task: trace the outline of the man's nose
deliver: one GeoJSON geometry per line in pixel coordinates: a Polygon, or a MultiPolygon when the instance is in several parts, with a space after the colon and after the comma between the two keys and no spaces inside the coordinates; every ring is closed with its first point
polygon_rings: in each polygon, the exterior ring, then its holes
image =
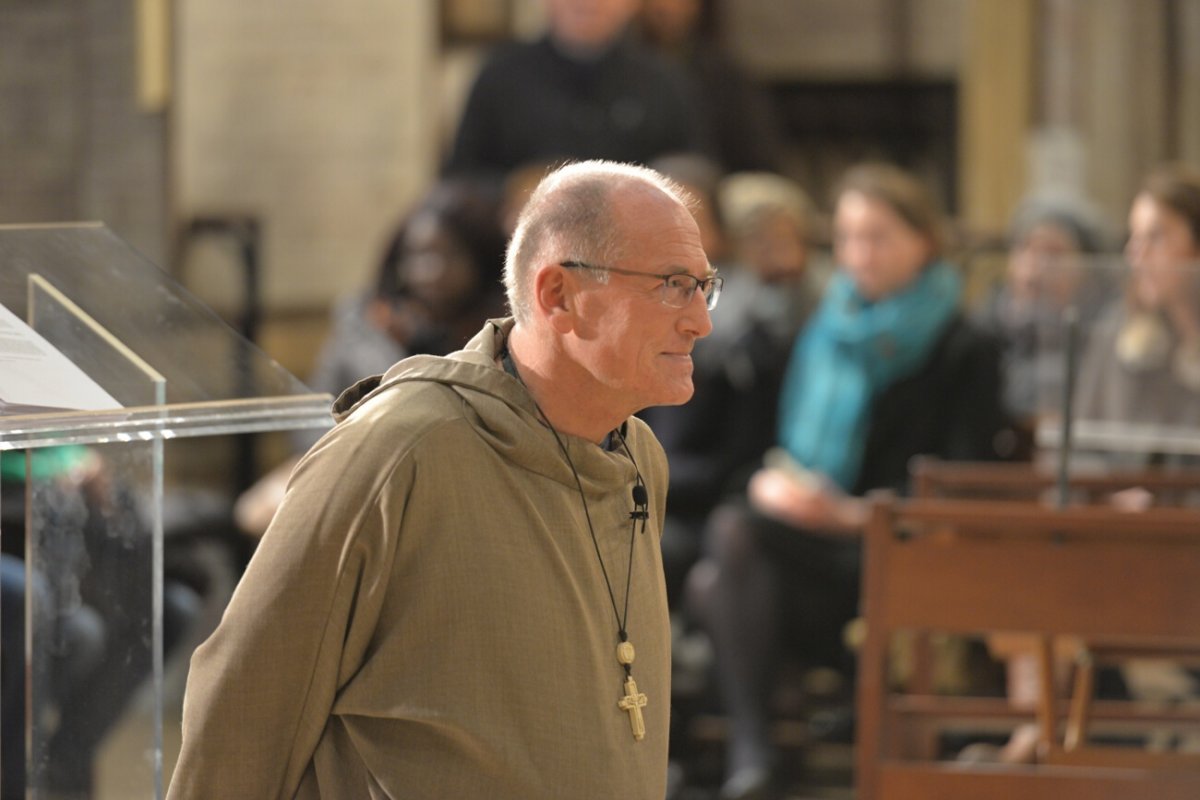
{"type": "Polygon", "coordinates": [[[709,310],[707,306],[707,300],[702,292],[697,289],[680,318],[682,329],[696,338],[702,338],[710,334],[713,327],[709,310]]]}

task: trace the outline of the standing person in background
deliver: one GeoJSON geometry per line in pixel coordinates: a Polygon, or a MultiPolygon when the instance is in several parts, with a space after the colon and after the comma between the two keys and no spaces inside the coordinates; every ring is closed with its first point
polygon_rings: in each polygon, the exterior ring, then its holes
{"type": "Polygon", "coordinates": [[[505,280],[514,319],[491,320],[464,349],[447,357],[415,356],[348,390],[337,403],[338,424],[305,456],[216,633],[195,652],[185,700],[182,750],[169,798],[364,798],[529,800],[594,797],[661,800],[666,793],[670,642],[659,545],[668,475],[664,454],[647,427],[631,414],[650,405],[687,402],[692,393],[691,347],[708,332],[721,281],[710,268],[682,189],[646,168],[595,161],[568,165],[544,179],[523,210],[507,254],[505,280]]]}
{"type": "Polygon", "coordinates": [[[995,343],[973,328],[960,313],[961,280],[956,269],[943,260],[943,221],[926,188],[914,177],[892,166],[869,164],[850,169],[836,193],[834,227],[837,268],[814,315],[795,345],[780,400],[778,446],[750,481],[745,501],[722,505],[710,517],[706,556],[689,575],[689,601],[713,638],[719,687],[731,722],[723,798],[762,798],[773,792],[775,758],[769,736],[770,705],[776,669],[784,652],[794,652],[809,666],[835,667],[851,679],[854,665],[843,644],[843,629],[858,613],[860,558],[859,532],[867,514],[863,493],[877,488],[906,489],[908,461],[916,454],[935,454],[947,459],[982,459],[993,455],[993,439],[1004,423],[1000,402],[999,353],[995,343]]]}
{"type": "Polygon", "coordinates": [[[469,94],[444,171],[451,174],[472,174],[500,181],[512,170],[528,163],[593,158],[644,164],[663,153],[709,151],[712,142],[686,77],[651,50],[631,39],[626,31],[638,7],[638,0],[545,0],[548,32],[539,41],[511,43],[500,48],[485,62],[469,94]]]}

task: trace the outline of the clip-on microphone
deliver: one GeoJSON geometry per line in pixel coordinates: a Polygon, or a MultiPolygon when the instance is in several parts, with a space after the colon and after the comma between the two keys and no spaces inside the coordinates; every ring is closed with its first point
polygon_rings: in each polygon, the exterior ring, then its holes
{"type": "Polygon", "coordinates": [[[634,520],[643,520],[643,532],[645,527],[645,520],[649,518],[648,509],[648,493],[638,474],[638,479],[632,490],[632,498],[635,508],[630,513],[630,518],[634,520]]]}
{"type": "Polygon", "coordinates": [[[635,470],[635,484],[632,489],[632,500],[635,508],[630,512],[630,519],[634,521],[642,520],[642,533],[645,533],[646,522],[649,518],[648,505],[648,493],[636,462],[622,432],[617,428],[616,432],[635,470]]]}

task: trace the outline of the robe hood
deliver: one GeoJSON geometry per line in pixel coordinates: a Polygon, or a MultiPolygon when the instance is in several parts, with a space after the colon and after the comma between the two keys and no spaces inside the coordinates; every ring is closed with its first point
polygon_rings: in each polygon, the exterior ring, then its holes
{"type": "Polygon", "coordinates": [[[580,437],[558,432],[558,440],[541,416],[527,387],[496,363],[515,322],[512,318],[493,319],[461,350],[445,356],[418,355],[397,362],[386,373],[361,380],[341,394],[332,408],[336,424],[344,426],[364,414],[385,413],[390,395],[424,384],[438,384],[451,391],[481,438],[497,453],[515,465],[575,489],[572,463],[588,498],[610,492],[619,484],[632,485],[636,470],[634,464],[646,447],[659,447],[646,425],[633,416],[619,427],[633,455],[633,461],[619,443],[610,451],[580,437]],[[569,452],[570,460],[563,457],[562,446],[569,452]]]}

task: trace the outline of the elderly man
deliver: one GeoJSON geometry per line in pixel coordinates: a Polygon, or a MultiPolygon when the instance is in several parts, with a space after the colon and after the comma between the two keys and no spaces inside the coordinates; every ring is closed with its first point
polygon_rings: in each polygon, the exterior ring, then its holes
{"type": "Polygon", "coordinates": [[[661,800],[665,791],[669,702],[669,636],[659,543],[667,480],[666,459],[647,427],[630,414],[648,405],[686,402],[692,393],[691,346],[711,330],[709,314],[722,282],[710,269],[682,191],[651,170],[606,162],[584,162],[560,168],[539,184],[521,217],[507,253],[506,286],[515,319],[491,321],[463,350],[447,357],[415,356],[352,388],[337,403],[338,424],[300,461],[283,502],[216,632],[194,655],[185,706],[183,749],[169,798],[630,798],[661,800]]]}

